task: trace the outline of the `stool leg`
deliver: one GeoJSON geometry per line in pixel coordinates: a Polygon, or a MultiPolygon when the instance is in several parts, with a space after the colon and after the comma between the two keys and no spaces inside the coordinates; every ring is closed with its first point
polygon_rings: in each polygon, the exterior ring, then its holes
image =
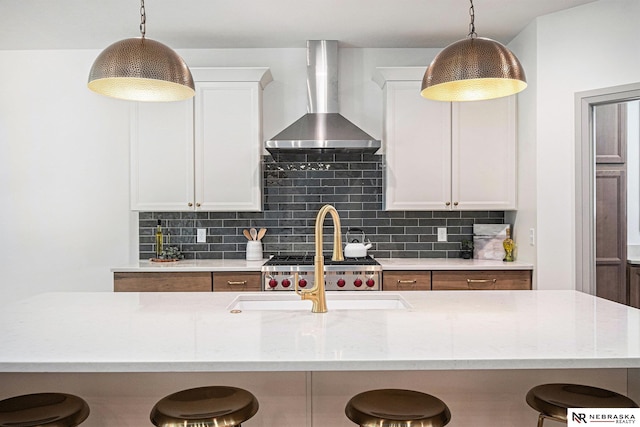
{"type": "Polygon", "coordinates": [[[537,427],[543,427],[544,416],[541,414],[539,414],[538,420],[537,427]]]}

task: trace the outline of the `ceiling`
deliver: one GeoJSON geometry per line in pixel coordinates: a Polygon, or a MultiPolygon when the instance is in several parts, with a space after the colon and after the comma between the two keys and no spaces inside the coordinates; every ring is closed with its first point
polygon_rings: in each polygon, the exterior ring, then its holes
{"type": "MultiPolygon", "coordinates": [[[[147,0],[145,4],[147,17],[146,36],[175,48],[222,48],[305,47],[305,40],[316,39],[339,40],[342,47],[412,48],[442,47],[467,35],[469,23],[469,1],[465,0],[147,0]]],[[[0,49],[67,49],[80,48],[101,49],[118,40],[139,36],[140,4],[138,0],[0,0],[0,49]]],[[[595,0],[475,0],[475,26],[478,35],[495,39],[506,44],[536,17],[588,3],[595,0]]]]}

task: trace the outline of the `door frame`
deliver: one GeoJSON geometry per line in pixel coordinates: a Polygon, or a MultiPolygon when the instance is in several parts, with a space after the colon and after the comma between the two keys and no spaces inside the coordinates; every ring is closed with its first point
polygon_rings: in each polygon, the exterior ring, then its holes
{"type": "Polygon", "coordinates": [[[617,86],[575,93],[575,132],[576,138],[575,161],[575,226],[576,246],[575,267],[576,289],[592,295],[596,295],[595,270],[595,156],[593,125],[593,107],[599,105],[630,101],[640,99],[640,83],[617,86]]]}

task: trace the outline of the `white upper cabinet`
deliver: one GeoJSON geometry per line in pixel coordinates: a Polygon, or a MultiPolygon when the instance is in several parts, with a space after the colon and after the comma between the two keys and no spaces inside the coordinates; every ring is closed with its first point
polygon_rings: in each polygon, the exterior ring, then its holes
{"type": "Polygon", "coordinates": [[[161,103],[150,102],[148,103],[138,102],[132,104],[130,159],[131,209],[143,211],[180,211],[189,209],[189,203],[193,207],[194,197],[193,155],[194,151],[193,136],[193,100],[161,103]]]}
{"type": "Polygon", "coordinates": [[[427,100],[420,95],[421,79],[425,69],[421,67],[386,67],[377,69],[374,79],[384,90],[383,152],[385,156],[385,210],[507,210],[516,208],[516,101],[515,96],[493,100],[461,103],[452,103],[427,100]]]}
{"type": "Polygon", "coordinates": [[[516,95],[484,101],[464,102],[452,103],[452,174],[454,178],[452,188],[452,200],[459,210],[508,210],[516,208],[516,162],[516,95]]]}
{"type": "Polygon", "coordinates": [[[136,103],[133,107],[131,147],[131,210],[150,211],[257,211],[262,210],[262,182],[261,165],[262,143],[262,90],[272,79],[269,68],[193,68],[192,72],[196,87],[196,96],[191,100],[168,103],[136,103]]]}
{"type": "Polygon", "coordinates": [[[448,103],[426,101],[416,89],[416,82],[406,81],[387,82],[385,90],[385,115],[383,124],[385,164],[385,205],[387,210],[434,210],[443,209],[446,201],[450,200],[451,186],[451,109],[448,103]]]}

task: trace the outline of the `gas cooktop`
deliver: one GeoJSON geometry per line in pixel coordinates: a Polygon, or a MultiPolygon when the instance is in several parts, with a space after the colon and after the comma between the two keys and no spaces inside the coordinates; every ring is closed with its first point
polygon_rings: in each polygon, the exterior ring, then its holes
{"type": "MultiPolygon", "coordinates": [[[[314,265],[314,255],[308,254],[298,255],[300,254],[294,254],[292,255],[275,255],[265,262],[264,266],[291,266],[310,265],[314,265]]],[[[324,261],[325,265],[341,265],[345,266],[380,265],[375,259],[370,256],[355,258],[346,258],[342,261],[333,261],[330,256],[324,256],[324,261]]]]}
{"type": "MultiPolygon", "coordinates": [[[[326,290],[381,290],[381,279],[382,267],[375,259],[370,256],[359,258],[347,258],[343,261],[332,261],[330,256],[324,256],[324,262],[325,284],[326,290]]],[[[314,255],[304,254],[294,254],[292,255],[275,255],[262,265],[262,278],[264,291],[282,291],[295,289],[292,282],[298,274],[298,286],[302,289],[310,289],[314,283],[314,255]]]]}

